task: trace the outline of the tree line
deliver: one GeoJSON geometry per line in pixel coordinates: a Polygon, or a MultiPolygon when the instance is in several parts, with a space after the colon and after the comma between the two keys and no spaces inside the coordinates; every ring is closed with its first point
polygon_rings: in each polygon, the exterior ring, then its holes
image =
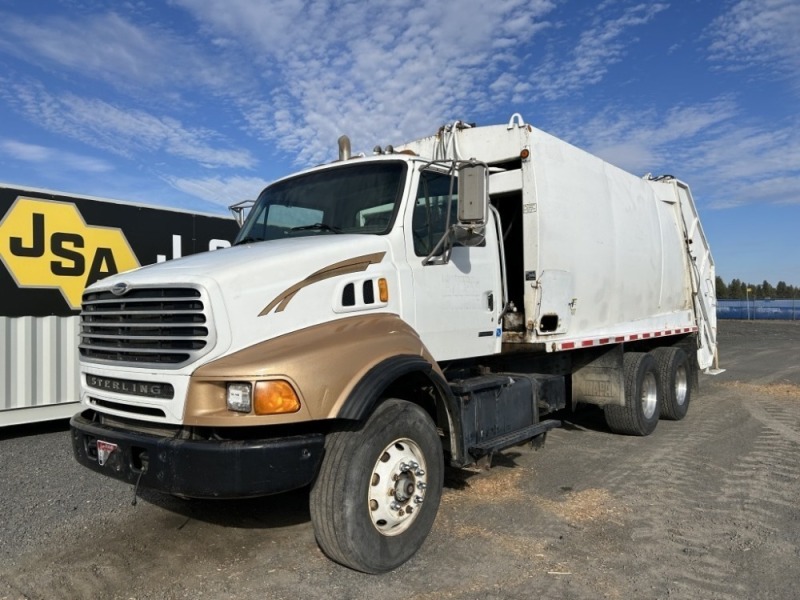
{"type": "Polygon", "coordinates": [[[766,280],[759,284],[747,283],[735,278],[728,284],[719,276],[716,276],[716,294],[718,298],[723,299],[766,299],[790,299],[800,297],[800,288],[792,285],[787,285],[784,281],[780,281],[774,286],[766,280]]]}

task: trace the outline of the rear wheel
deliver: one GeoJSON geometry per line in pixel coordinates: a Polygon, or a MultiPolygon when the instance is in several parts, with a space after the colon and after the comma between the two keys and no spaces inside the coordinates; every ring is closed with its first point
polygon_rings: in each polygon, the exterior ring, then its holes
{"type": "Polygon", "coordinates": [[[623,357],[623,367],[625,406],[609,405],[604,406],[605,419],[610,429],[616,433],[629,435],[646,436],[653,432],[658,423],[660,412],[659,404],[660,394],[660,383],[655,359],[650,354],[639,352],[626,352],[623,357]]]}
{"type": "Polygon", "coordinates": [[[368,573],[381,573],[396,568],[413,556],[422,545],[432,527],[441,497],[444,471],[442,446],[432,419],[422,408],[407,401],[389,399],[382,403],[361,428],[331,433],[326,440],[326,454],[310,495],[310,512],[317,540],[322,550],[333,560],[351,568],[368,573]]]}
{"type": "Polygon", "coordinates": [[[691,366],[688,356],[682,349],[675,347],[661,347],[650,352],[657,364],[658,376],[660,380],[662,394],[661,401],[660,416],[665,419],[682,420],[687,414],[691,395],[690,372],[691,366]]]}

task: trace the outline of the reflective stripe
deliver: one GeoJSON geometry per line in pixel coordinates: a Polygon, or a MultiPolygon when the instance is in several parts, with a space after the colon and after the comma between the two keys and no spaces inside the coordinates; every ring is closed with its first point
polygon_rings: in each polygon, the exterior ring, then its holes
{"type": "Polygon", "coordinates": [[[699,331],[697,326],[683,328],[662,330],[651,332],[634,333],[621,336],[592,338],[559,342],[555,342],[552,347],[554,351],[575,349],[579,347],[583,348],[632,341],[655,338],[694,332],[699,331]]]}

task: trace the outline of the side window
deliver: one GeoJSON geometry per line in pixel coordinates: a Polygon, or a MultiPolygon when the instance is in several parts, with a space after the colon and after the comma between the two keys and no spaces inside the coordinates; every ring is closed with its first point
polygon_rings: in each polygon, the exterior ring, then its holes
{"type": "Polygon", "coordinates": [[[451,178],[449,174],[435,171],[422,171],[412,218],[412,232],[414,243],[414,248],[416,256],[428,256],[444,234],[448,221],[447,216],[448,202],[450,202],[450,225],[455,223],[457,218],[457,181],[453,181],[453,195],[450,201],[450,192],[451,178]]]}

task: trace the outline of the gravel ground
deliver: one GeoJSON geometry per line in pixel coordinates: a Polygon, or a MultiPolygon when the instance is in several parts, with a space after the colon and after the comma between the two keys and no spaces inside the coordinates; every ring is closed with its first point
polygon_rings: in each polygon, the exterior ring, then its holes
{"type": "Polygon", "coordinates": [[[481,472],[450,471],[434,531],[416,557],[395,572],[381,576],[365,576],[329,562],[317,548],[309,520],[307,491],[250,501],[184,501],[144,491],[133,508],[131,487],[96,475],[73,463],[66,423],[0,429],[0,599],[103,598],[113,599],[256,598],[359,598],[370,596],[428,599],[517,598],[796,598],[800,565],[800,323],[720,321],[721,375],[701,377],[701,387],[684,422],[661,422],[652,437],[638,438],[610,435],[598,410],[584,410],[566,420],[563,429],[552,431],[543,450],[514,449],[495,459],[494,468],[481,472]]]}

